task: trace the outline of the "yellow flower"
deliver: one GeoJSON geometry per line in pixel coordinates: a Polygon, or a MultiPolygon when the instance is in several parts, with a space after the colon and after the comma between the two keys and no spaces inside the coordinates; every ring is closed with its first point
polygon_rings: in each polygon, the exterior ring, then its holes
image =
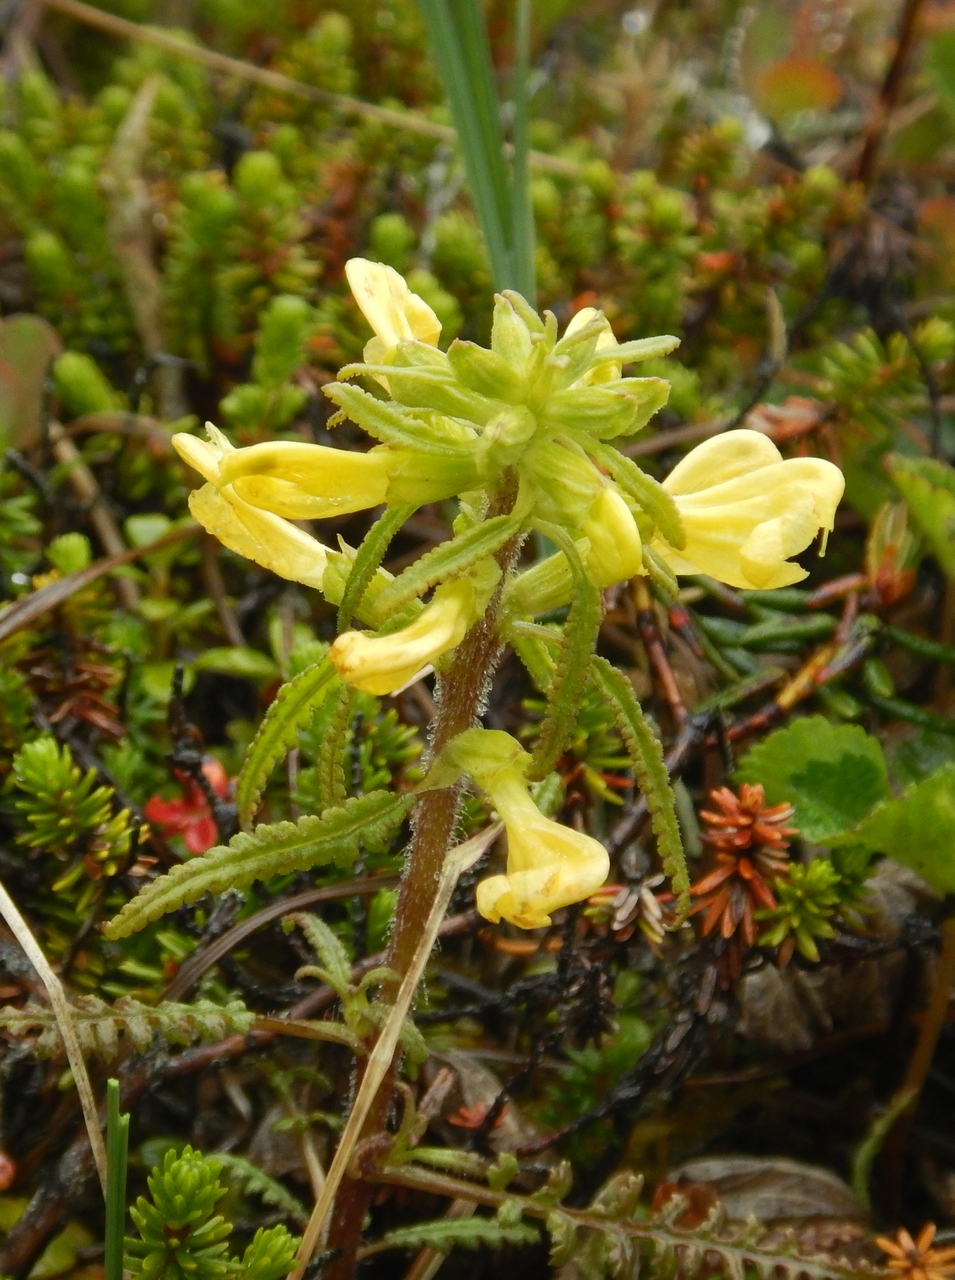
{"type": "Polygon", "coordinates": [[[390,472],[397,455],[393,451],[379,448],[363,453],[293,441],[275,441],[232,450],[220,461],[218,483],[232,485],[236,494],[246,502],[289,519],[323,518],[370,508],[386,501],[390,472]]]}
{"type": "Polygon", "coordinates": [[[402,276],[390,266],[354,257],[346,263],[345,274],[354,297],[376,335],[365,347],[364,356],[366,363],[381,363],[386,351],[401,341],[419,341],[431,346],[437,345],[441,330],[440,322],[430,306],[410,290],[402,276]]]}
{"type": "Polygon", "coordinates": [[[208,483],[190,494],[189,505],[191,513],[203,527],[231,550],[290,580],[321,588],[328,559],[327,549],[314,538],[279,516],[251,504],[238,494],[233,485],[222,483],[221,470],[224,461],[238,452],[212,424],[207,424],[208,443],[185,433],[174,435],[173,443],[183,460],[196,469],[208,483]]]}
{"type": "Polygon", "coordinates": [[[774,444],[760,432],[735,429],[716,436],[691,451],[670,474],[663,486],[675,499],[686,534],[686,545],[679,553],[657,537],[651,547],[676,574],[705,574],[734,587],[764,589],[783,587],[802,580],[808,573],[788,559],[807,548],[821,529],[826,534],[833,526],[835,511],[844,489],[843,474],[832,463],[816,458],[783,459],[774,444]]]}
{"type": "Polygon", "coordinates": [[[343,678],[358,689],[380,696],[397,691],[409,683],[440,656],[460,643],[476,615],[476,591],[471,579],[460,579],[445,584],[436,590],[432,600],[412,624],[392,634],[383,635],[354,631],[345,632],[336,639],[328,655],[343,678]]]}
{"type": "Polygon", "coordinates": [[[614,485],[607,484],[602,489],[582,525],[582,532],[589,539],[590,549],[586,557],[587,574],[597,586],[603,589],[643,573],[643,562],[641,538],[634,518],[626,502],[614,485]]]}
{"type": "Polygon", "coordinates": [[[538,809],[528,791],[519,766],[501,769],[493,778],[481,779],[505,826],[508,845],[507,873],[482,880],[477,886],[476,899],[479,912],[494,924],[504,919],[521,928],[533,929],[551,924],[551,912],[589,897],[603,885],[609,872],[609,857],[604,847],[596,840],[547,818],[538,809]]]}

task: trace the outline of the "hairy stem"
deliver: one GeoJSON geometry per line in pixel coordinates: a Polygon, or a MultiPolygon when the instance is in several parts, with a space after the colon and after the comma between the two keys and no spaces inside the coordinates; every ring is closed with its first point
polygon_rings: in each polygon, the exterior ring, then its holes
{"type": "MultiPolygon", "coordinates": [[[[419,800],[414,815],[414,838],[400,889],[387,965],[403,978],[413,960],[440,886],[445,859],[450,849],[459,808],[461,789],[460,785],[424,793],[419,800]]],[[[481,621],[473,626],[455,652],[439,685],[437,714],[434,721],[432,750],[435,755],[477,720],[488,684],[499,661],[501,646],[498,631],[501,592],[499,588],[481,621]]],[[[351,1280],[372,1187],[360,1179],[347,1177],[342,1181],[328,1239],[328,1249],[340,1251],[325,1269],[326,1280],[351,1280]]],[[[393,1069],[379,1090],[361,1135],[363,1140],[383,1131],[394,1095],[394,1073],[393,1069]]],[[[502,584],[515,563],[520,543],[517,537],[506,544],[498,554],[502,584]]],[[[509,493],[488,510],[489,518],[511,508],[514,495],[509,493]]],[[[392,999],[394,992],[385,992],[385,998],[392,999]]]]}

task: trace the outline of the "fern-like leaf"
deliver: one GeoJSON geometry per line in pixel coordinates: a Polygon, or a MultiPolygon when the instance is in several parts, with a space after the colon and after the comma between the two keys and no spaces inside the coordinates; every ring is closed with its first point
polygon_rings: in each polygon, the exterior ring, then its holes
{"type": "Polygon", "coordinates": [[[678,910],[682,915],[689,907],[689,879],[675,809],[675,802],[659,740],[647,722],[629,681],[604,658],[593,657],[591,668],[594,683],[612,711],[619,730],[626,746],[637,781],[646,798],[647,806],[664,870],[678,899],[678,910]]]}
{"type": "Polygon", "coordinates": [[[276,1208],[284,1216],[301,1226],[307,1221],[308,1214],[301,1202],[286,1189],[282,1184],[245,1158],[226,1152],[216,1151],[215,1159],[231,1184],[238,1184],[245,1194],[256,1196],[266,1204],[276,1208]]]}
{"type": "Polygon", "coordinates": [[[333,689],[341,685],[341,679],[329,659],[325,657],[283,685],[268,709],[250,746],[236,785],[236,801],[242,826],[247,829],[254,814],[271,771],[283,756],[295,743],[298,731],[308,724],[313,714],[333,689]]]}
{"type": "Polygon", "coordinates": [[[520,519],[512,515],[501,515],[485,521],[435,548],[421,557],[376,596],[375,607],[379,614],[399,608],[422,594],[438,582],[463,574],[480,561],[492,556],[519,530],[520,519]]]}
{"type": "Polygon", "coordinates": [[[357,694],[351,686],[343,685],[336,693],[336,701],[325,729],[315,762],[316,787],[321,811],[342,804],[346,796],[345,760],[352,738],[352,717],[357,694]]]}
{"type": "Polygon", "coordinates": [[[257,880],[331,864],[346,869],[354,862],[360,842],[376,848],[392,835],[410,809],[414,798],[381,791],[350,799],[320,816],[306,816],[295,823],[289,822],[259,826],[253,833],[238,833],[227,846],[217,846],[206,853],[176,867],[143,889],[104,928],[109,939],[126,937],[181,906],[193,903],[207,893],[222,893],[228,888],[245,889],[257,880]]]}
{"type": "Polygon", "coordinates": [[[375,1249],[401,1248],[412,1249],[428,1247],[444,1252],[449,1252],[456,1247],[474,1250],[480,1247],[499,1249],[507,1245],[529,1245],[538,1242],[539,1234],[535,1227],[527,1223],[505,1224],[497,1219],[473,1217],[461,1219],[446,1218],[396,1229],[388,1233],[376,1244],[375,1249]]]}
{"type": "MultiPolygon", "coordinates": [[[[188,1004],[164,1002],[154,1006],[144,1004],[131,996],[121,997],[113,1006],[93,994],[73,998],[73,1017],[81,1047],[85,1054],[94,1054],[106,1063],[113,1062],[128,1045],[140,1053],[148,1049],[157,1033],[173,1044],[186,1045],[200,1041],[215,1042],[233,1034],[247,1034],[255,1017],[238,998],[223,1006],[202,998],[188,1004]]],[[[9,1006],[0,1010],[0,1027],[16,1038],[37,1035],[32,1051],[38,1058],[55,1057],[63,1048],[56,1018],[49,1007],[28,1001],[21,1009],[9,1006]]]]}
{"type": "Polygon", "coordinates": [[[560,529],[548,527],[547,532],[564,552],[574,577],[574,596],[564,628],[562,647],[553,679],[547,692],[547,712],[541,730],[528,776],[534,779],[544,778],[552,771],[571,737],[577,722],[589,676],[589,667],[602,617],[602,595],[599,589],[587,576],[573,540],[560,529]]]}
{"type": "Polygon", "coordinates": [[[401,505],[387,508],[371,528],[359,547],[346,581],[337,617],[337,629],[340,633],[348,628],[355,613],[359,610],[363,596],[380,565],[393,538],[416,508],[410,505],[401,505]]]}

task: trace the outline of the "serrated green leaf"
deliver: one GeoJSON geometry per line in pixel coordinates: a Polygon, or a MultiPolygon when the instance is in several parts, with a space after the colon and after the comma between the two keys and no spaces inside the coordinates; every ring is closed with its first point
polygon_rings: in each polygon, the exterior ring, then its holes
{"type": "Polygon", "coordinates": [[[345,774],[345,758],[351,742],[351,722],[357,691],[350,686],[344,685],[336,691],[337,704],[333,708],[324,732],[315,761],[316,789],[320,807],[322,811],[341,804],[347,793],[345,774]]]}
{"type": "Polygon", "coordinates": [[[371,581],[378,569],[393,538],[415,509],[412,505],[388,507],[371,528],[359,547],[344,587],[337,619],[337,629],[339,633],[347,630],[371,581]]]}
{"type": "Polygon", "coordinates": [[[269,775],[282,756],[295,745],[298,731],[307,725],[315,711],[330,693],[343,683],[329,659],[325,657],[305,670],[281,687],[268,709],[250,746],[236,785],[236,801],[242,827],[247,827],[257,807],[269,775]]]}
{"type": "Polygon", "coordinates": [[[955,763],[948,763],[925,779],[909,787],[900,797],[887,799],[875,807],[860,824],[840,838],[839,844],[861,845],[871,852],[884,854],[911,868],[941,895],[955,892],[955,763]]]}
{"type": "Polygon", "coordinates": [[[955,468],[939,461],[925,457],[916,458],[899,455],[889,455],[887,465],[893,480],[905,499],[919,528],[924,535],[945,574],[950,578],[955,578],[955,468]]]}
{"type": "Polygon", "coordinates": [[[856,826],[878,803],[890,795],[886,766],[880,743],[858,726],[832,723],[823,716],[801,718],[770,735],[746,754],[735,775],[741,782],[758,783],[765,787],[767,804],[791,803],[795,809],[794,824],[807,839],[822,843],[856,826]]]}
{"type": "Polygon", "coordinates": [[[535,1227],[526,1223],[505,1226],[497,1219],[474,1217],[458,1219],[447,1218],[396,1229],[386,1234],[379,1244],[384,1247],[401,1248],[416,1248],[429,1247],[445,1252],[457,1247],[473,1250],[482,1247],[498,1250],[506,1245],[529,1245],[537,1242],[539,1234],[535,1227]]]}
{"type": "MultiPolygon", "coordinates": [[[[325,385],[324,393],[347,416],[375,438],[385,443],[449,457],[459,455],[462,448],[431,429],[427,422],[403,409],[398,404],[381,400],[360,388],[341,382],[325,385]]],[[[415,377],[421,382],[436,377],[441,386],[447,381],[453,389],[450,379],[421,371],[381,366],[382,373],[395,378],[415,377]]],[[[355,371],[375,370],[379,366],[354,366],[355,371]]],[[[457,397],[462,403],[457,408],[468,408],[465,399],[459,391],[457,397]]]]}
{"type": "Polygon", "coordinates": [[[528,774],[529,779],[543,779],[553,770],[575,729],[590,674],[590,664],[603,614],[601,590],[588,578],[573,540],[562,529],[548,527],[546,531],[565,554],[574,578],[574,595],[563,631],[563,641],[554,676],[547,691],[547,709],[528,774]]]}
{"type": "Polygon", "coordinates": [[[245,889],[257,880],[332,864],[344,869],[353,863],[361,842],[378,844],[397,828],[410,808],[414,798],[380,791],[347,800],[341,807],[325,811],[321,816],[306,816],[295,823],[287,822],[259,826],[254,832],[235,835],[228,846],[219,846],[176,867],[143,889],[103,929],[111,940],[129,936],[180,906],[194,903],[206,893],[219,894],[230,888],[245,889]]]}
{"type": "Polygon", "coordinates": [[[375,600],[375,608],[380,613],[397,609],[422,594],[438,582],[463,574],[480,561],[489,558],[517,532],[520,526],[520,519],[512,515],[501,515],[485,521],[428,552],[385,587],[375,600]]]}
{"type": "Polygon", "coordinates": [[[647,807],[664,871],[669,878],[681,915],[689,906],[689,878],[676,814],[674,793],[670,784],[661,744],[647,722],[629,680],[604,658],[596,656],[592,659],[591,672],[597,689],[614,714],[614,718],[628,751],[637,781],[646,798],[647,807]]]}
{"type": "Polygon", "coordinates": [[[283,1185],[245,1158],[223,1151],[217,1151],[215,1157],[230,1184],[239,1186],[245,1194],[257,1195],[264,1203],[275,1208],[301,1226],[307,1222],[308,1214],[301,1202],[288,1191],[283,1185]]]}
{"type": "Polygon", "coordinates": [[[657,526],[660,532],[670,545],[679,550],[685,546],[686,538],[678,508],[672,496],[655,480],[644,472],[630,459],[611,446],[588,439],[584,447],[600,463],[605,466],[620,488],[636,501],[657,526]]]}

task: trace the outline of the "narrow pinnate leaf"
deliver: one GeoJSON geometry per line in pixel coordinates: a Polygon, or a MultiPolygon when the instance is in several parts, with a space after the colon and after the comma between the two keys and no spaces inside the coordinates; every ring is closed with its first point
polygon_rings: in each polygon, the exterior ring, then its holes
{"type": "Polygon", "coordinates": [[[602,657],[594,657],[591,669],[595,685],[613,712],[619,730],[626,745],[638,783],[646,798],[648,810],[664,870],[678,899],[678,909],[681,913],[689,907],[689,879],[676,815],[674,797],[670,784],[660,742],[647,722],[629,680],[602,657]]]}
{"type": "MultiPolygon", "coordinates": [[[[131,996],[121,997],[113,1006],[95,995],[81,995],[72,999],[73,1017],[81,1047],[85,1054],[93,1054],[108,1064],[130,1047],[141,1053],[148,1049],[157,1033],[172,1044],[184,1045],[200,1041],[218,1041],[231,1034],[246,1034],[251,1027],[254,1016],[238,998],[222,1006],[204,998],[187,1004],[166,1001],[155,1005],[144,1004],[131,996]]],[[[55,1016],[49,1007],[29,1001],[21,1008],[8,1006],[0,1010],[0,1027],[15,1037],[37,1036],[32,1050],[39,1058],[52,1057],[62,1051],[62,1042],[55,1016]]]]}
{"type": "Polygon", "coordinates": [[[238,833],[227,846],[217,846],[206,853],[176,867],[142,890],[104,929],[110,940],[126,937],[181,906],[195,902],[206,893],[223,893],[227,888],[245,889],[257,880],[326,865],[348,868],[355,861],[360,843],[379,845],[395,831],[413,802],[411,797],[377,791],[347,800],[341,807],[329,810],[320,816],[307,816],[298,821],[259,826],[253,833],[238,833]]]}
{"type": "Polygon", "coordinates": [[[359,610],[363,596],[380,565],[393,538],[415,509],[411,505],[389,507],[371,528],[358,549],[345,585],[337,617],[337,628],[340,633],[348,628],[355,613],[359,610]]]}
{"type": "Polygon", "coordinates": [[[379,614],[399,608],[422,594],[439,581],[462,575],[480,561],[489,558],[518,532],[520,520],[512,515],[501,515],[487,520],[425,554],[385,588],[375,599],[375,609],[379,614]]]}
{"type": "Polygon", "coordinates": [[[308,668],[282,686],[267,712],[249,749],[236,785],[236,799],[240,820],[245,829],[250,824],[271,771],[296,741],[298,731],[305,727],[330,693],[343,683],[327,656],[308,668]]]}
{"type": "Polygon", "coordinates": [[[323,811],[342,803],[346,797],[345,759],[351,740],[351,722],[356,693],[350,686],[345,685],[336,691],[337,704],[333,709],[322,739],[315,765],[318,797],[323,811]]]}
{"type": "Polygon", "coordinates": [[[474,1250],[480,1247],[499,1249],[507,1245],[525,1245],[537,1243],[539,1236],[538,1228],[526,1223],[506,1224],[497,1219],[474,1217],[459,1219],[447,1218],[395,1229],[381,1239],[378,1248],[415,1248],[430,1247],[446,1253],[456,1247],[474,1250]]]}
{"type": "Polygon", "coordinates": [[[563,642],[554,677],[547,691],[547,712],[534,754],[529,776],[535,779],[544,778],[552,771],[570,739],[576,725],[589,676],[589,667],[603,614],[602,594],[587,576],[573,540],[560,529],[548,527],[545,531],[563,551],[571,567],[575,584],[574,596],[563,631],[563,642]]]}

